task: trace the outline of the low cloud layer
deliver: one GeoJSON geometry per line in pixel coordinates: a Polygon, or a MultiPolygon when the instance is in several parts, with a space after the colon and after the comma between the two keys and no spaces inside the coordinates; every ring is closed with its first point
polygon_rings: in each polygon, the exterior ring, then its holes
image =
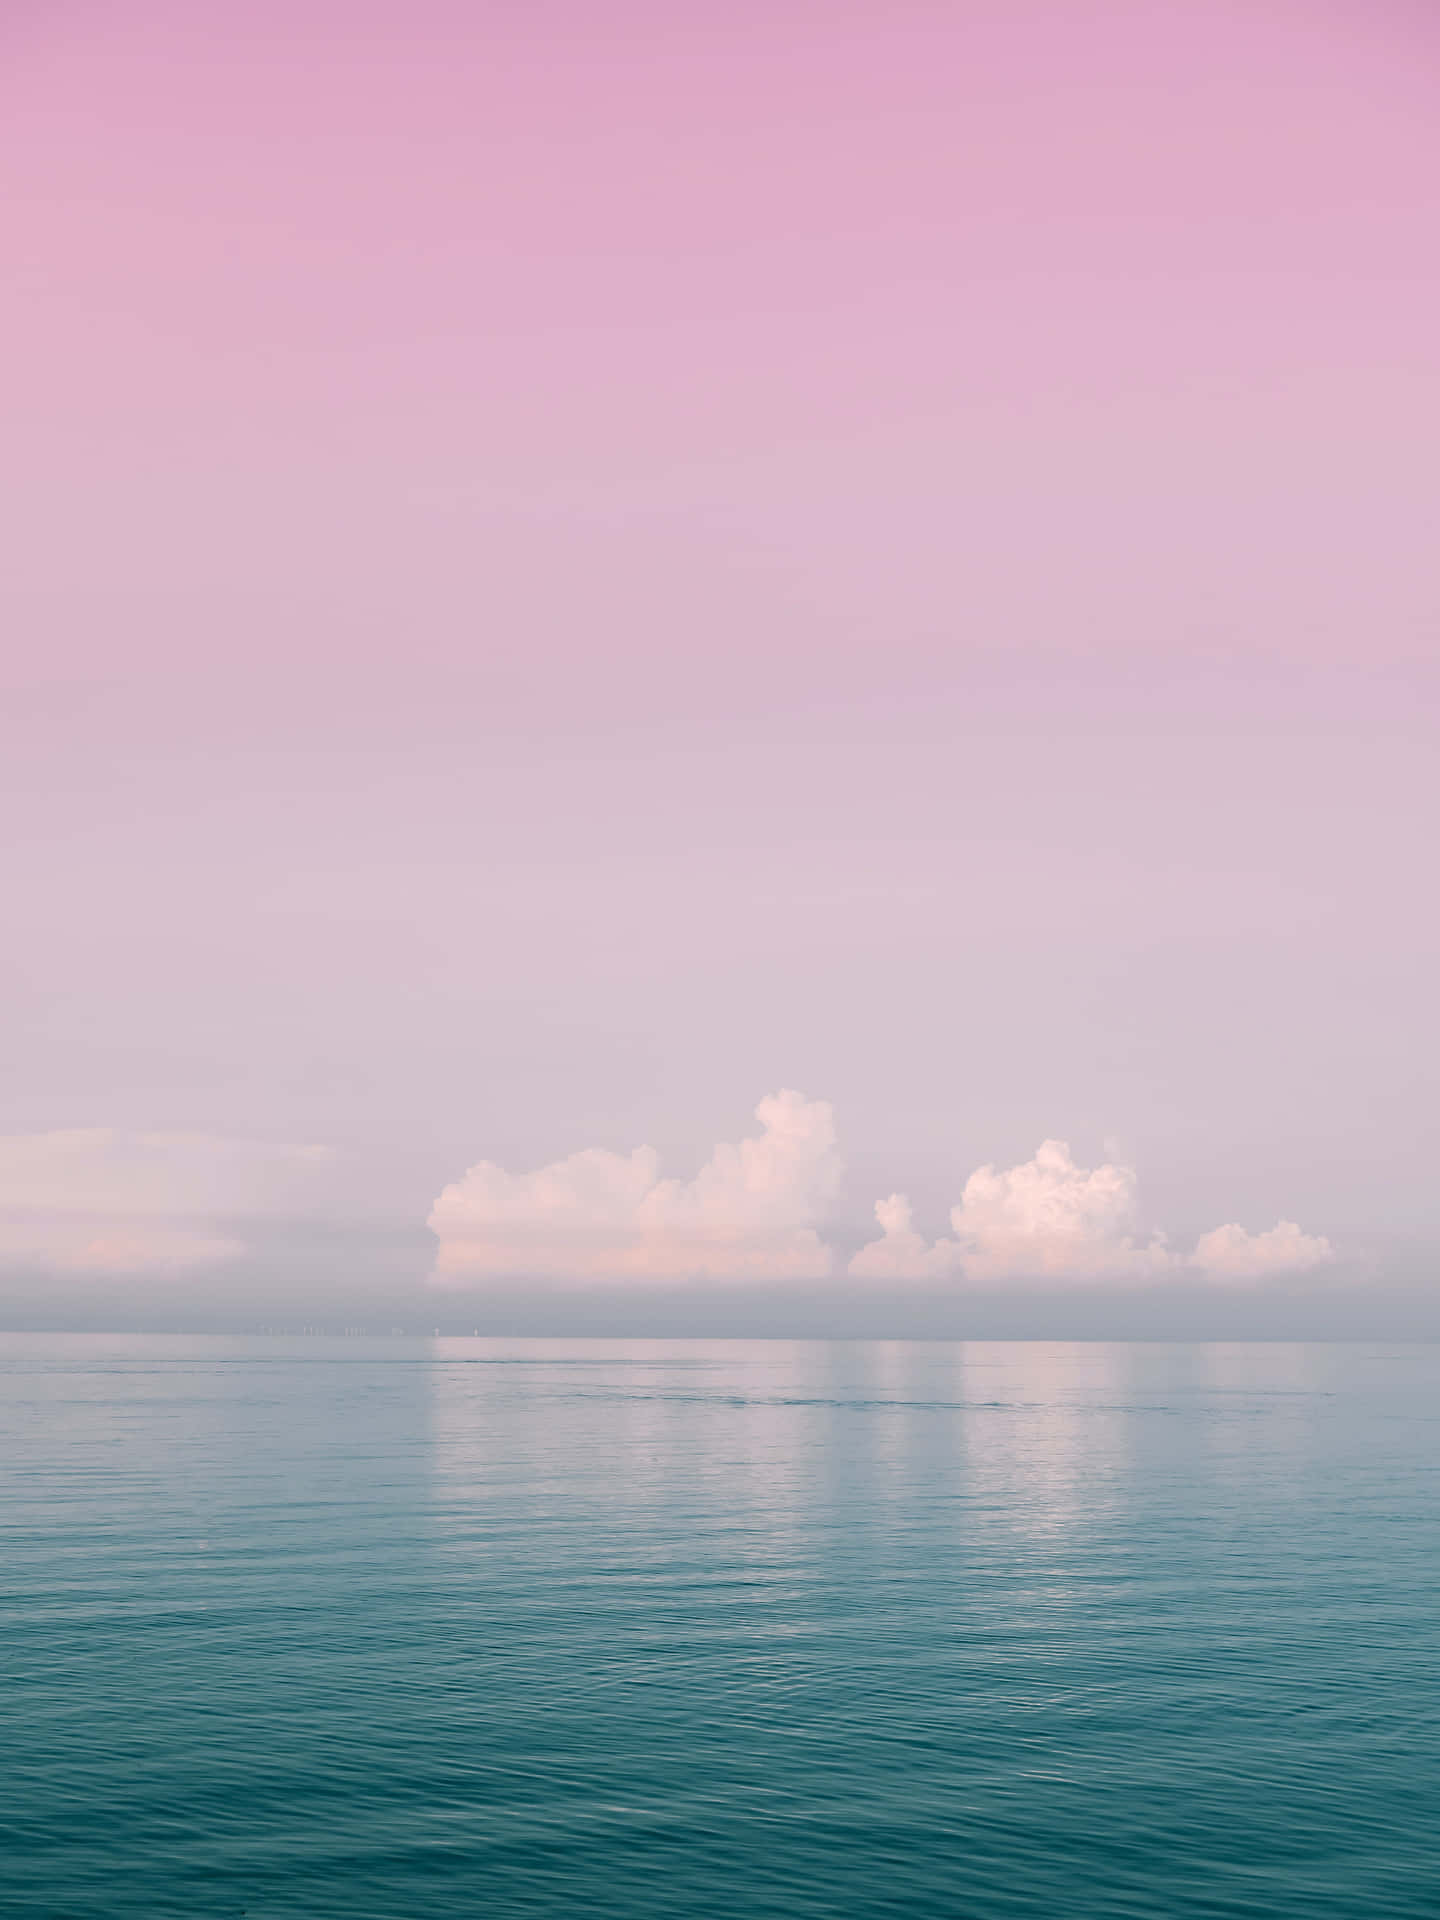
{"type": "Polygon", "coordinates": [[[480,1162],[439,1196],[428,1220],[440,1243],[434,1278],[453,1284],[496,1278],[675,1280],[693,1278],[808,1281],[827,1277],[834,1258],[816,1229],[836,1198],[841,1171],[831,1107],[787,1089],[762,1100],[754,1111],[762,1131],[735,1144],[720,1144],[693,1180],[661,1179],[656,1151],[643,1146],[626,1155],[592,1147],[530,1173],[513,1174],[492,1162],[480,1162]]]}
{"type": "Polygon", "coordinates": [[[1161,1234],[1141,1242],[1135,1235],[1136,1179],[1132,1169],[1107,1164],[1090,1171],[1076,1167],[1065,1142],[1045,1141],[1031,1161],[1002,1172],[988,1165],[971,1174],[950,1216],[954,1237],[928,1245],[912,1226],[908,1198],[897,1193],[875,1207],[883,1237],[862,1249],[849,1264],[852,1277],[908,1279],[960,1277],[979,1284],[1021,1278],[1043,1280],[1140,1280],[1165,1272],[1173,1262],[1161,1234]]]}
{"type": "Polygon", "coordinates": [[[1253,1235],[1237,1224],[1225,1225],[1200,1236],[1190,1262],[1214,1279],[1241,1281],[1265,1279],[1273,1275],[1307,1270],[1333,1262],[1337,1255],[1328,1238],[1306,1235],[1295,1222],[1281,1221],[1271,1230],[1253,1235]]]}
{"type": "Polygon", "coordinates": [[[178,1274],[239,1258],[246,1250],[242,1223],[252,1217],[273,1217],[305,1202],[317,1172],[333,1157],[323,1148],[274,1145],[186,1133],[129,1133],[111,1129],[76,1129],[0,1137],[0,1266],[78,1274],[178,1274]]]}
{"type": "Polygon", "coordinates": [[[914,1229],[908,1197],[895,1193],[874,1208],[882,1235],[857,1252],[847,1269],[853,1278],[906,1280],[953,1279],[977,1285],[1013,1281],[1083,1283],[1145,1282],[1185,1274],[1229,1281],[1258,1280],[1314,1268],[1335,1258],[1328,1239],[1303,1234],[1295,1223],[1285,1222],[1255,1236],[1233,1223],[1204,1234],[1188,1256],[1171,1248],[1162,1232],[1141,1233],[1138,1226],[1138,1182],[1133,1169],[1108,1162],[1090,1170],[1075,1165],[1067,1142],[1046,1140],[1030,1161],[1001,1172],[988,1164],[970,1175],[950,1216],[953,1237],[929,1243],[914,1229]]]}
{"type": "MultiPolygon", "coordinates": [[[[1135,1170],[1118,1163],[1079,1166],[1064,1142],[1049,1140],[1019,1166],[981,1166],[965,1179],[945,1233],[932,1240],[918,1229],[908,1196],[894,1192],[873,1209],[880,1230],[846,1262],[839,1208],[842,1166],[831,1106],[782,1090],[759,1101],[754,1133],[716,1148],[693,1178],[664,1177],[652,1147],[621,1153],[593,1146],[527,1173],[480,1161],[438,1195],[427,1221],[438,1242],[431,1278],[442,1287],[503,1289],[506,1283],[674,1285],[687,1282],[768,1286],[935,1286],[938,1290],[1191,1285],[1250,1288],[1323,1267],[1337,1258],[1330,1242],[1287,1219],[1256,1233],[1233,1221],[1207,1232],[1186,1252],[1142,1219],[1135,1170]]],[[[196,1134],[89,1129],[0,1137],[0,1269],[35,1275],[180,1277],[274,1254],[274,1248],[335,1211],[327,1177],[336,1157],[323,1148],[265,1144],[196,1134]]]]}
{"type": "Polygon", "coordinates": [[[1135,1170],[1113,1163],[1081,1168],[1064,1142],[1048,1139],[1028,1162],[1003,1170],[987,1164],[970,1174],[950,1215],[951,1234],[930,1242],[916,1229],[908,1196],[895,1193],[874,1207],[881,1232],[845,1265],[821,1236],[838,1194],[841,1168],[831,1107],[787,1090],[760,1101],[760,1136],[718,1147],[694,1180],[661,1179],[656,1152],[645,1146],[625,1155],[593,1147],[526,1174],[481,1161],[439,1196],[428,1221],[440,1243],[433,1278],[452,1287],[513,1279],[677,1282],[692,1279],[812,1282],[843,1270],[853,1281],[960,1284],[978,1288],[1024,1284],[1140,1285],[1182,1278],[1248,1283],[1313,1269],[1335,1258],[1330,1242],[1286,1221],[1258,1234],[1231,1223],[1203,1235],[1189,1254],[1172,1248],[1163,1232],[1141,1228],[1135,1170]]]}

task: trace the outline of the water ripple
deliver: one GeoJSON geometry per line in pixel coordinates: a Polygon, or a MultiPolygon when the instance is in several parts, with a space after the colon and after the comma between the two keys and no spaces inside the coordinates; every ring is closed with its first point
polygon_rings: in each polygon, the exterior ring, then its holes
{"type": "Polygon", "coordinates": [[[1440,1353],[1433,1349],[316,1341],[7,1336],[0,1344],[4,1559],[0,1649],[6,1790],[0,1801],[0,1910],[21,1920],[297,1920],[541,1916],[953,1920],[1382,1920],[1440,1913],[1440,1700],[1433,1674],[1440,1614],[1440,1353]]]}

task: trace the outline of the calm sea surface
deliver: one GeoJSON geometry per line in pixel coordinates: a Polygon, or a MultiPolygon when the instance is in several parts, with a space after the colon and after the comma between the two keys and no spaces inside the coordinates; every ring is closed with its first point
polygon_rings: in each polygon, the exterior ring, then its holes
{"type": "Polygon", "coordinates": [[[1161,1917],[1372,1920],[1440,1911],[1440,1348],[260,1339],[26,1335],[0,1338],[3,1612],[0,1637],[0,1912],[56,1920],[311,1916],[412,1920],[525,1916],[1161,1917]]]}

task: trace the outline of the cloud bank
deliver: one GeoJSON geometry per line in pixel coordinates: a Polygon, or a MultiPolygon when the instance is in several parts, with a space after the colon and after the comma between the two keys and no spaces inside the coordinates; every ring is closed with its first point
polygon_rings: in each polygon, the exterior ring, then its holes
{"type": "Polygon", "coordinates": [[[190,1133],[129,1133],[112,1129],[76,1129],[0,1137],[0,1266],[77,1274],[179,1274],[232,1260],[246,1252],[242,1222],[248,1217],[283,1213],[303,1199],[317,1170],[333,1158],[324,1148],[264,1144],[190,1133]]]}
{"type": "Polygon", "coordinates": [[[1137,1182],[1133,1170],[1108,1163],[1090,1171],[1076,1167],[1066,1143],[1048,1139],[1031,1161],[1002,1172],[988,1164],[970,1175],[950,1217],[954,1237],[928,1246],[912,1226],[908,1198],[897,1194],[875,1206],[883,1237],[862,1249],[849,1264],[852,1277],[909,1279],[960,1277],[979,1284],[1023,1278],[1042,1280],[1142,1280],[1166,1272],[1174,1262],[1161,1234],[1139,1241],[1135,1232],[1137,1182]]]}
{"type": "Polygon", "coordinates": [[[1200,1236],[1190,1262],[1215,1279],[1241,1281],[1262,1279],[1288,1272],[1304,1271],[1333,1262],[1337,1254],[1327,1238],[1304,1234],[1296,1223],[1282,1220],[1271,1230],[1253,1235],[1237,1224],[1225,1225],[1200,1236]]]}
{"type": "MultiPolygon", "coordinates": [[[[834,1245],[842,1167],[831,1106],[785,1089],[758,1102],[755,1134],[716,1147],[694,1178],[662,1177],[657,1152],[645,1145],[625,1154],[593,1146],[526,1173],[481,1160],[438,1195],[427,1221],[438,1242],[431,1279],[444,1287],[500,1286],[510,1282],[811,1284],[829,1279],[971,1290],[1207,1282],[1220,1287],[1258,1286],[1325,1266],[1337,1258],[1330,1242],[1287,1219],[1255,1234],[1234,1221],[1205,1232],[1187,1253],[1141,1222],[1135,1171],[1119,1163],[1079,1166],[1064,1141],[1046,1140],[1030,1160],[1004,1169],[988,1163],[969,1174],[949,1215],[949,1232],[931,1241],[917,1229],[908,1196],[894,1192],[873,1209],[881,1231],[847,1261],[834,1245]]],[[[255,1143],[198,1134],[87,1129],[0,1137],[0,1268],[37,1274],[182,1276],[222,1266],[252,1252],[284,1220],[314,1214],[333,1155],[323,1148],[255,1143]]]]}
{"type": "Polygon", "coordinates": [[[661,1179],[656,1151],[643,1146],[626,1155],[592,1147],[530,1173],[511,1174],[493,1162],[481,1161],[440,1194],[428,1219],[440,1243],[433,1278],[450,1285],[495,1278],[671,1280],[693,1278],[811,1281],[830,1275],[834,1258],[816,1228],[838,1193],[841,1167],[830,1105],[786,1089],[761,1100],[754,1111],[762,1132],[737,1143],[719,1145],[693,1180],[661,1179]]]}
{"type": "Polygon", "coordinates": [[[1021,1281],[1043,1283],[1137,1283],[1190,1274],[1226,1281],[1261,1280],[1326,1264],[1336,1257],[1328,1239],[1306,1235],[1291,1221],[1254,1236],[1235,1223],[1204,1233],[1188,1256],[1171,1249],[1163,1232],[1139,1233],[1138,1188],[1134,1169],[1109,1162],[1090,1170],[1077,1166],[1065,1141],[1046,1140],[1030,1161],[1001,1172],[989,1164],[971,1174],[950,1216],[953,1235],[930,1244],[914,1229],[908,1197],[895,1193],[874,1207],[882,1236],[861,1249],[848,1264],[851,1278],[908,1280],[953,1279],[976,1285],[1021,1281]]]}
{"type": "Polygon", "coordinates": [[[759,1102],[760,1136],[718,1146],[694,1180],[661,1179],[655,1150],[643,1146],[626,1155],[594,1147],[525,1174],[483,1160],[440,1194],[428,1219],[439,1245],[432,1279],[451,1287],[505,1280],[674,1282],[688,1280],[814,1281],[842,1271],[852,1280],[950,1283],[982,1288],[1018,1284],[1142,1284],[1185,1277],[1230,1282],[1260,1281],[1317,1267],[1335,1258],[1329,1242],[1287,1221],[1256,1235],[1233,1223],[1204,1234],[1189,1255],[1173,1249],[1162,1232],[1141,1230],[1135,1170],[1109,1162],[1088,1169],[1077,1165],[1066,1142],[1047,1139],[1028,1162],[1003,1170],[988,1164],[971,1173],[950,1215],[951,1235],[929,1243],[915,1227],[909,1197],[896,1192],[874,1207],[881,1232],[845,1265],[821,1234],[839,1191],[841,1167],[831,1106],[784,1090],[759,1102]]]}

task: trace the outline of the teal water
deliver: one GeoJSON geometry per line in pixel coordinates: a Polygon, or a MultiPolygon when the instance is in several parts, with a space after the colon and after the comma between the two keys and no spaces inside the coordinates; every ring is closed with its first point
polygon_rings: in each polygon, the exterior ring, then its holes
{"type": "Polygon", "coordinates": [[[448,1916],[849,1916],[1359,1919],[1440,1914],[1440,1349],[198,1338],[16,1335],[0,1339],[3,1618],[0,1622],[0,1911],[50,1920],[200,1920],[226,1915],[448,1920],[448,1916]]]}

